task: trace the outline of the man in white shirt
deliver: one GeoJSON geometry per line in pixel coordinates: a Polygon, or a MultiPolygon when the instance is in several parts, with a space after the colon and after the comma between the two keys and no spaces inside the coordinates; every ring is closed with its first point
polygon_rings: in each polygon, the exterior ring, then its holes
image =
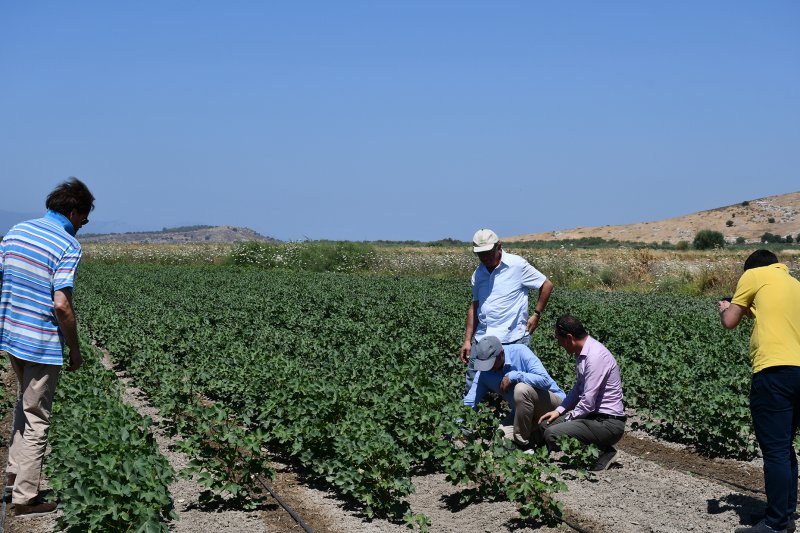
{"type": "Polygon", "coordinates": [[[465,387],[465,394],[469,391],[475,376],[474,359],[471,354],[473,345],[486,336],[496,336],[503,345],[518,344],[529,345],[531,334],[538,326],[541,315],[544,311],[554,285],[541,273],[520,256],[502,251],[502,243],[491,229],[479,229],[473,237],[473,249],[481,263],[472,274],[472,300],[468,309],[464,340],[459,355],[462,362],[468,364],[465,387]],[[529,317],[528,289],[535,289],[539,292],[533,312],[529,317]]]}

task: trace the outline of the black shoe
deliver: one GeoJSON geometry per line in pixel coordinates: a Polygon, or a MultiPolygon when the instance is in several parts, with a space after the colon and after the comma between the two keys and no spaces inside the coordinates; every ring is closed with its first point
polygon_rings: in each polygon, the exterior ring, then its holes
{"type": "Polygon", "coordinates": [[[57,510],[58,506],[58,502],[43,502],[37,499],[36,498],[31,504],[15,504],[15,517],[17,518],[42,516],[53,512],[57,510]]]}
{"type": "Polygon", "coordinates": [[[796,531],[796,527],[795,520],[799,518],[800,518],[800,514],[799,516],[797,512],[791,513],[788,519],[787,529],[787,533],[793,533],[796,531]]]}
{"type": "Polygon", "coordinates": [[[735,529],[735,533],[787,533],[787,529],[778,530],[774,529],[766,524],[764,519],[753,526],[741,527],[735,529]]]}
{"type": "Polygon", "coordinates": [[[590,470],[594,472],[603,471],[609,468],[609,467],[616,457],[618,452],[614,447],[610,447],[607,451],[601,453],[597,460],[595,464],[590,470]]]}

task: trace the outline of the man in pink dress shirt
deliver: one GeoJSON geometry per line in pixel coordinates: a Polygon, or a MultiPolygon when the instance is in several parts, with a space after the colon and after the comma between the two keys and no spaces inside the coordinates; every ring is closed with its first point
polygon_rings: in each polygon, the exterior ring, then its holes
{"type": "Polygon", "coordinates": [[[576,357],[576,383],[561,404],[554,410],[544,414],[538,422],[543,425],[545,443],[551,451],[557,448],[557,442],[560,436],[571,436],[586,444],[596,444],[600,449],[601,453],[592,471],[606,470],[618,453],[613,445],[619,441],[624,433],[626,418],[624,412],[622,387],[619,367],[615,359],[608,349],[589,335],[580,321],[571,315],[564,315],[557,320],[555,328],[555,338],[566,351],[576,357]]]}

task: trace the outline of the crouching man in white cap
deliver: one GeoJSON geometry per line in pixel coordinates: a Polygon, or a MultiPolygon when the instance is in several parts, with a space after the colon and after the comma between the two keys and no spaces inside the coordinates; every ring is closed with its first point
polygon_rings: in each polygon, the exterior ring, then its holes
{"type": "Polygon", "coordinates": [[[526,449],[544,442],[538,423],[539,417],[559,406],[566,395],[549,374],[539,359],[526,345],[518,344],[502,345],[497,337],[487,336],[472,347],[475,370],[479,371],[464,399],[464,405],[475,408],[489,391],[502,395],[511,408],[510,416],[513,417],[513,435],[508,435],[519,448],[526,449]]]}
{"type": "Polygon", "coordinates": [[[471,277],[472,299],[467,312],[464,340],[459,353],[461,362],[468,365],[465,382],[465,395],[471,387],[475,374],[471,353],[474,344],[487,336],[496,336],[503,345],[517,344],[530,345],[530,335],[537,328],[553,288],[553,284],[540,272],[520,256],[503,251],[502,244],[491,229],[479,229],[473,237],[473,250],[481,261],[471,277]],[[528,292],[531,288],[539,291],[533,310],[529,315],[528,292]]]}

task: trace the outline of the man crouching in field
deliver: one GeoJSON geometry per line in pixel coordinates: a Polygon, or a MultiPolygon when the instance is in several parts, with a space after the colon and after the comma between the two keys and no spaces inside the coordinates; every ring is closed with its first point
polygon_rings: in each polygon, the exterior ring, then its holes
{"type": "Polygon", "coordinates": [[[464,399],[464,405],[475,408],[489,391],[500,394],[511,405],[513,421],[513,442],[523,450],[543,442],[537,421],[541,415],[559,405],[565,396],[563,391],[550,376],[539,359],[526,345],[520,344],[503,345],[497,337],[487,336],[482,339],[472,348],[475,368],[478,373],[464,399]]]}
{"type": "Polygon", "coordinates": [[[551,451],[557,448],[557,442],[560,436],[571,436],[586,444],[595,444],[600,448],[601,454],[591,471],[606,470],[618,453],[613,445],[619,441],[624,433],[626,418],[624,412],[622,387],[620,371],[615,359],[608,349],[589,335],[580,321],[571,315],[564,315],[556,321],[555,338],[562,347],[576,358],[576,383],[560,406],[540,417],[539,423],[543,424],[545,441],[551,451]]]}
{"type": "Polygon", "coordinates": [[[38,493],[41,469],[46,447],[53,399],[63,361],[63,342],[69,347],[69,371],[77,370],[82,363],[72,299],[75,272],[81,257],[81,247],[75,237],[78,230],[88,222],[88,216],[94,205],[94,197],[81,181],[73,178],[56,187],[48,196],[46,202],[47,212],[44,217],[17,224],[8,231],[0,245],[0,355],[8,357],[18,381],[18,393],[8,457],[6,492],[11,491],[16,517],[35,516],[55,511],[57,503],[43,501],[38,493]]]}

